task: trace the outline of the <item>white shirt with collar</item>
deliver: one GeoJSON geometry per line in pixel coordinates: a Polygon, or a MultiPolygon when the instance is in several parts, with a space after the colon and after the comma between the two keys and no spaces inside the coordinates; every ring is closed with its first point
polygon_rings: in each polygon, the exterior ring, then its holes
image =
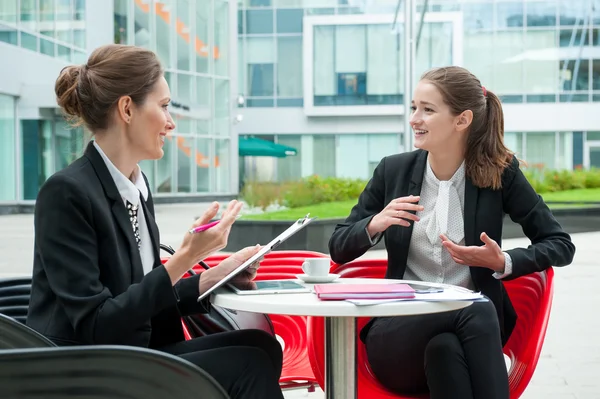
{"type": "MultiPolygon", "coordinates": [[[[406,269],[403,279],[456,285],[471,289],[474,288],[469,267],[455,263],[450,254],[443,246],[439,235],[444,234],[458,245],[465,245],[464,234],[465,162],[464,161],[449,181],[438,181],[428,160],[420,194],[419,204],[424,207],[423,211],[416,212],[420,220],[414,223],[409,249],[406,269]]],[[[498,279],[504,278],[512,273],[512,260],[508,254],[504,252],[505,260],[505,269],[503,274],[494,272],[493,276],[498,279]]],[[[370,240],[374,246],[377,236],[370,240]]]]}
{"type": "Polygon", "coordinates": [[[133,181],[126,177],[112,162],[106,155],[97,143],[94,140],[93,144],[103,159],[113,179],[125,205],[128,201],[132,204],[138,206],[138,218],[140,239],[141,243],[139,249],[143,267],[144,275],[148,273],[152,270],[155,261],[151,238],[143,208],[140,203],[140,193],[145,202],[148,197],[148,188],[142,175],[141,169],[137,165],[132,177],[133,181]]]}

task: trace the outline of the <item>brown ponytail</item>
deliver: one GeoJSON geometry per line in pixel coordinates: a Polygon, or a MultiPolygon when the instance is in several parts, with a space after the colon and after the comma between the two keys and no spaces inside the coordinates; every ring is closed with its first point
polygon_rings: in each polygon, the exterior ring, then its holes
{"type": "Polygon", "coordinates": [[[466,110],[470,110],[474,113],[467,141],[467,145],[465,157],[466,174],[476,187],[485,188],[500,189],[502,185],[501,177],[504,171],[510,164],[514,154],[504,145],[504,117],[500,99],[492,92],[483,87],[478,79],[466,69],[460,67],[450,66],[452,67],[435,68],[425,73],[421,78],[430,82],[437,87],[453,115],[458,115],[466,110]]]}

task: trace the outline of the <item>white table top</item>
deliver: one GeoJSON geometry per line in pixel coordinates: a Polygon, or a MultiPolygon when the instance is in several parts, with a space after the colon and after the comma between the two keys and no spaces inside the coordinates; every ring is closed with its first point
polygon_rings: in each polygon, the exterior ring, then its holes
{"type": "MultiPolygon", "coordinates": [[[[210,297],[212,304],[225,308],[241,311],[270,314],[296,315],[334,317],[375,317],[411,315],[444,312],[463,308],[470,305],[472,301],[432,302],[406,301],[391,302],[374,305],[358,306],[345,301],[332,300],[324,301],[317,298],[316,294],[312,293],[271,294],[253,295],[239,295],[234,293],[226,288],[220,288],[210,297]]],[[[407,282],[400,280],[351,278],[349,279],[339,279],[330,284],[341,283],[345,284],[407,282]]],[[[312,289],[313,284],[308,284],[296,279],[295,281],[312,289]]],[[[421,285],[439,286],[437,285],[417,282],[421,285]]]]}

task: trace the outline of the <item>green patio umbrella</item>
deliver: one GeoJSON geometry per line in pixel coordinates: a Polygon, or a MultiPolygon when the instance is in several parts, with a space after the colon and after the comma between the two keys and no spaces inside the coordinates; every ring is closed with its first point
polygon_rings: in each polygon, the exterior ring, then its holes
{"type": "Polygon", "coordinates": [[[239,156],[257,156],[276,157],[283,158],[287,156],[293,156],[297,155],[297,150],[291,147],[279,144],[253,137],[239,137],[239,156]]]}

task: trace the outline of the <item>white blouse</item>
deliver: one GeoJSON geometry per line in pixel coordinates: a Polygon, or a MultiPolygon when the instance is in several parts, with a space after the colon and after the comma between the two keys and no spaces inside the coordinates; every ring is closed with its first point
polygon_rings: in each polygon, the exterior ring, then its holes
{"type": "MultiPolygon", "coordinates": [[[[457,245],[465,245],[464,232],[465,165],[464,161],[449,181],[443,181],[437,180],[428,160],[422,185],[419,204],[424,207],[423,211],[416,212],[420,220],[414,223],[408,254],[406,270],[403,279],[456,285],[474,290],[469,267],[455,263],[450,254],[443,246],[440,237],[442,233],[457,245]]],[[[498,279],[508,276],[512,271],[512,260],[508,254],[504,252],[505,260],[505,269],[503,274],[495,273],[492,275],[498,279]]],[[[370,240],[374,246],[377,236],[370,240]]]]}
{"type": "Polygon", "coordinates": [[[138,165],[134,173],[133,181],[126,177],[112,162],[106,155],[97,143],[94,140],[94,145],[96,149],[102,157],[112,177],[123,200],[125,205],[127,200],[133,205],[138,206],[137,219],[138,217],[140,239],[141,243],[139,249],[143,267],[144,275],[148,273],[152,270],[155,261],[151,238],[143,208],[140,203],[140,193],[145,202],[148,197],[148,189],[139,166],[138,165]]]}

